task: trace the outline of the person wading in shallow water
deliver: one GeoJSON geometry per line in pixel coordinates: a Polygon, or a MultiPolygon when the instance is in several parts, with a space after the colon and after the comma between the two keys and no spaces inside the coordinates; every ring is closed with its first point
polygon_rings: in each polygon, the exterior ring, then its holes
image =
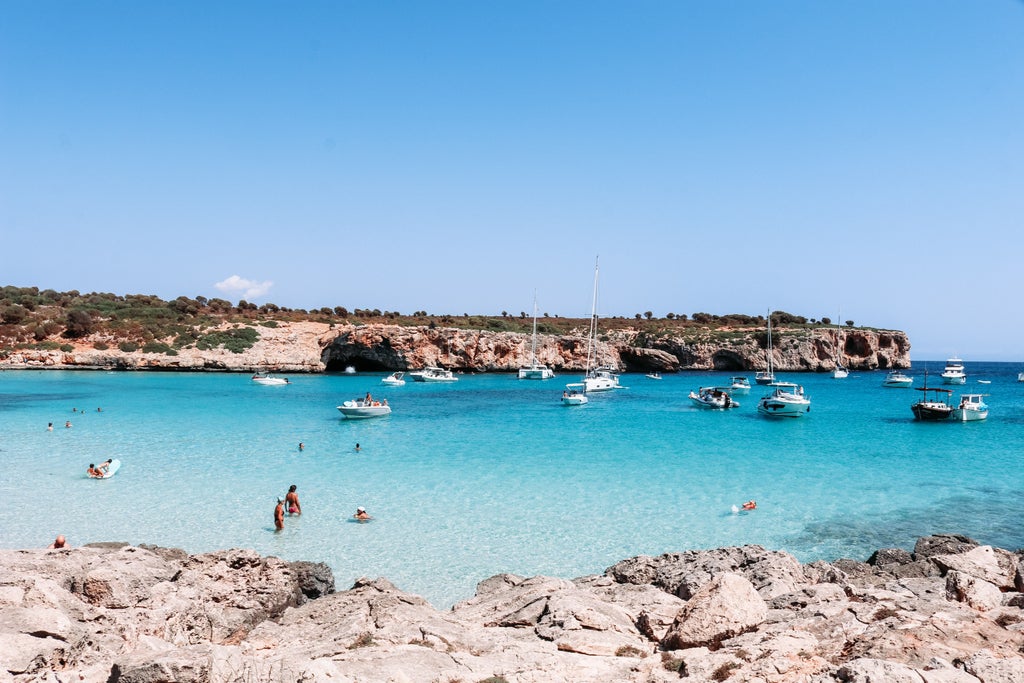
{"type": "Polygon", "coordinates": [[[301,515],[301,507],[298,496],[296,492],[297,486],[293,484],[289,488],[289,490],[286,496],[287,510],[289,514],[297,514],[301,515]]]}
{"type": "Polygon", "coordinates": [[[277,499],[277,504],[274,511],[274,522],[276,530],[281,531],[284,527],[284,501],[281,499],[277,499]]]}

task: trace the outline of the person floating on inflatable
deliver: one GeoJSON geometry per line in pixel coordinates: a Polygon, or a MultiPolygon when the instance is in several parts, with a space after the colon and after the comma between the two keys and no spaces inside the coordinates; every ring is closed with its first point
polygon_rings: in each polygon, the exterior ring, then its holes
{"type": "Polygon", "coordinates": [[[742,505],[742,509],[747,511],[756,509],[756,501],[750,500],[742,505]]]}

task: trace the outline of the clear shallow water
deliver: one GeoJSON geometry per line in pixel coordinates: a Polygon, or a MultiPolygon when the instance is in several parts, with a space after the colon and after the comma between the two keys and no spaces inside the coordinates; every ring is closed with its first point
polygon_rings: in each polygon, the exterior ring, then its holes
{"type": "MultiPolygon", "coordinates": [[[[752,543],[790,551],[803,561],[849,557],[863,559],[879,546],[911,546],[919,535],[956,531],[1010,549],[1024,546],[1024,529],[1016,521],[1024,504],[1024,383],[1016,383],[1018,364],[967,363],[968,390],[989,393],[990,418],[982,424],[924,424],[913,421],[909,406],[920,392],[880,387],[884,373],[854,373],[844,381],[806,373],[779,376],[803,384],[814,405],[805,419],[774,421],[756,416],[757,386],[730,412],[699,410],[685,397],[692,388],[723,382],[728,373],[679,373],[654,382],[641,375],[623,375],[625,390],[596,396],[582,409],[560,406],[561,389],[579,375],[538,382],[493,375],[463,376],[458,383],[383,387],[378,375],[292,376],[291,386],[256,386],[247,375],[119,372],[12,371],[0,373],[0,455],[3,461],[0,545],[10,548],[45,546],[60,532],[74,545],[109,539],[181,547],[192,552],[244,546],[288,559],[324,561],[333,568],[339,589],[361,576],[382,576],[442,607],[472,596],[476,582],[500,572],[570,577],[600,572],[616,561],[635,555],[752,543]],[[388,399],[395,412],[388,418],[347,422],[334,406],[368,391],[388,399]],[[284,532],[273,532],[274,501],[296,483],[305,514],[287,518],[284,532]],[[84,476],[87,464],[117,456],[124,464],[115,478],[97,482],[84,476]],[[347,521],[359,504],[377,518],[367,525],[347,521]],[[731,514],[731,506],[752,498],[759,502],[753,514],[731,514]]],[[[920,362],[912,373],[920,386],[920,362]]]]}

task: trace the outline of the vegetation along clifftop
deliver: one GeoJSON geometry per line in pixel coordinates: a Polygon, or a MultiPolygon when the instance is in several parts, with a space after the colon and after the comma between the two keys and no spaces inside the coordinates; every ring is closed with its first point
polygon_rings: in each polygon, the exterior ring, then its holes
{"type": "MultiPolygon", "coordinates": [[[[409,370],[433,364],[471,372],[511,372],[530,362],[532,319],[526,312],[496,316],[412,314],[340,307],[307,310],[199,297],[165,301],[155,296],[68,292],[9,286],[0,288],[0,368],[80,368],[316,372],[339,370],[351,366],[360,371],[409,370]]],[[[631,317],[601,318],[597,361],[627,371],[725,370],[754,371],[767,368],[767,322],[765,316],[696,314],[655,317],[651,311],[631,317]]],[[[904,332],[855,326],[853,322],[812,319],[776,310],[772,315],[773,366],[780,371],[831,371],[839,357],[851,369],[910,368],[910,342],[904,332]]],[[[557,371],[582,371],[586,366],[588,320],[543,314],[538,320],[537,359],[557,371]]]]}

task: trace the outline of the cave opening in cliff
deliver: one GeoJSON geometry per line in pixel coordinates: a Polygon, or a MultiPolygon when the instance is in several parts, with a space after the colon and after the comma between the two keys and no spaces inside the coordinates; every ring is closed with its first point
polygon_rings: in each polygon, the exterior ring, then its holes
{"type": "Polygon", "coordinates": [[[343,358],[345,357],[337,357],[326,360],[325,369],[326,372],[343,372],[349,367],[353,368],[358,372],[370,372],[391,371],[395,368],[391,368],[378,361],[357,357],[343,358]]]}
{"type": "Polygon", "coordinates": [[[735,353],[727,351],[721,351],[714,354],[712,358],[713,368],[718,371],[739,371],[747,369],[741,357],[735,353]]]}

